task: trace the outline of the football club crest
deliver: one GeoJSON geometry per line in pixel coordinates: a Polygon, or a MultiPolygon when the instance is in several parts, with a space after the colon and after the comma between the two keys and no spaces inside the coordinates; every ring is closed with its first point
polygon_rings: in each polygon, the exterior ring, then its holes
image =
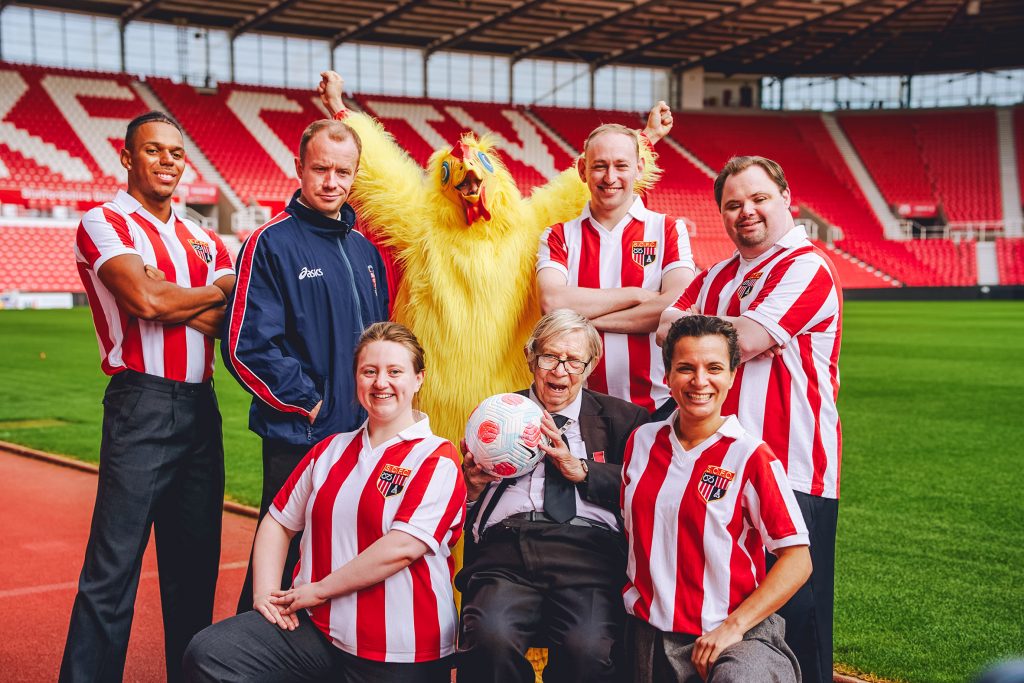
{"type": "Polygon", "coordinates": [[[737,291],[738,298],[742,299],[751,293],[757,282],[763,275],[763,272],[760,271],[747,276],[741,283],[737,291]]]}
{"type": "Polygon", "coordinates": [[[730,484],[735,479],[735,473],[731,471],[712,465],[708,465],[702,475],[699,483],[697,487],[698,492],[704,500],[708,503],[721,499],[725,495],[730,484]]]}
{"type": "Polygon", "coordinates": [[[194,251],[204,262],[208,264],[214,259],[208,242],[192,239],[188,239],[189,243],[194,251]]]}
{"type": "Polygon", "coordinates": [[[389,464],[385,464],[378,477],[376,483],[376,487],[383,497],[386,498],[400,494],[403,490],[406,482],[412,471],[409,469],[399,467],[389,464]]]}
{"type": "Polygon", "coordinates": [[[633,241],[631,247],[631,257],[633,261],[642,268],[653,263],[656,259],[657,245],[657,241],[644,242],[642,241],[633,241]]]}

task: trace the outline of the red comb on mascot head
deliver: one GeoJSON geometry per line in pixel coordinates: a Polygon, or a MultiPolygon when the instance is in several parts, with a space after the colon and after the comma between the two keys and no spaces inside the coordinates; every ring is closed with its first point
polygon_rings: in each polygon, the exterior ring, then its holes
{"type": "MultiPolygon", "coordinates": [[[[540,313],[534,282],[535,259],[540,236],[549,225],[572,219],[580,213],[590,197],[574,165],[524,198],[496,151],[493,136],[466,133],[449,148],[435,150],[424,170],[418,166],[372,116],[347,110],[342,99],[343,80],[336,72],[324,72],[318,91],[326,108],[356,131],[362,141],[362,155],[351,198],[363,222],[372,227],[378,243],[390,248],[405,271],[394,302],[393,317],[414,331],[426,353],[429,377],[420,393],[420,406],[430,417],[434,432],[458,444],[469,415],[482,398],[527,387],[532,377],[520,354],[540,313]]],[[[650,144],[667,134],[670,126],[667,106],[660,102],[651,112],[641,147],[647,165],[637,190],[648,187],[659,173],[650,144]]]]}

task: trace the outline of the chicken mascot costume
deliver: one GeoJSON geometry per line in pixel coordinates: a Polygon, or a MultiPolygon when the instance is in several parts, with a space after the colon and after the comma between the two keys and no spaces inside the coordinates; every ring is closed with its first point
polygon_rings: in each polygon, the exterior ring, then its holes
{"type": "MultiPolygon", "coordinates": [[[[324,71],[318,91],[327,110],[353,128],[361,138],[362,154],[351,196],[362,221],[374,227],[378,242],[390,248],[404,272],[393,309],[393,318],[412,329],[425,351],[431,376],[420,392],[419,405],[430,416],[432,431],[458,444],[471,411],[486,397],[527,387],[532,381],[522,350],[540,313],[534,278],[539,237],[548,226],[577,217],[589,199],[589,192],[574,165],[524,199],[489,138],[466,133],[450,148],[435,150],[424,170],[406,154],[376,120],[365,114],[347,111],[342,99],[343,82],[340,74],[324,71]]],[[[651,145],[670,131],[671,115],[663,101],[651,110],[641,147],[646,169],[637,190],[649,188],[660,174],[651,145]]]]}

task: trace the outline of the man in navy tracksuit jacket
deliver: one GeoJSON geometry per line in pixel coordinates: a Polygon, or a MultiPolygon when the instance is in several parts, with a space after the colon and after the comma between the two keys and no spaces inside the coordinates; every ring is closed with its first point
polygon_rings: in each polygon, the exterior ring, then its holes
{"type": "MultiPolygon", "coordinates": [[[[340,122],[323,121],[312,124],[304,135],[296,165],[302,186],[284,211],[253,233],[245,243],[237,263],[238,284],[225,316],[222,352],[227,368],[252,396],[249,427],[263,439],[263,484],[260,519],[265,515],[274,497],[306,452],[324,437],[358,428],[366,416],[355,396],[352,352],[365,326],[388,318],[388,296],[383,261],[377,249],[354,228],[355,212],[345,201],[358,165],[359,145],[354,133],[340,122]]],[[[237,608],[242,612],[252,608],[252,561],[237,608]]],[[[292,544],[281,585],[290,585],[298,550],[298,534],[292,544]]]]}

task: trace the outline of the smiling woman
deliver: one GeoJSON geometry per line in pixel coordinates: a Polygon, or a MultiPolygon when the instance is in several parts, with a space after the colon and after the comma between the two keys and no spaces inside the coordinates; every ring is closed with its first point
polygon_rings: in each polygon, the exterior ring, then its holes
{"type": "Polygon", "coordinates": [[[357,431],[330,436],[312,448],[281,489],[259,527],[253,551],[254,609],[204,630],[192,640],[185,657],[186,672],[190,681],[246,681],[291,671],[290,680],[320,679],[433,682],[449,681],[457,621],[449,567],[451,550],[462,533],[466,493],[453,444],[431,433],[427,416],[413,409],[413,401],[424,380],[424,353],[414,334],[398,323],[378,322],[363,332],[355,350],[356,396],[369,418],[357,431]],[[291,588],[277,590],[291,539],[301,530],[300,562],[291,588]],[[423,580],[432,589],[420,590],[423,580]]]}

